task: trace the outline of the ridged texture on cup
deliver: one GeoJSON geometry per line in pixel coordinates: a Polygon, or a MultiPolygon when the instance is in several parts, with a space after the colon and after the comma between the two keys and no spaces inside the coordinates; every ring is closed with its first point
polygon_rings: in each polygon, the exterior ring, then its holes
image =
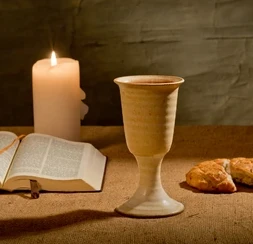
{"type": "Polygon", "coordinates": [[[147,156],[159,154],[164,154],[168,152],[171,146],[174,130],[175,119],[177,103],[178,89],[173,85],[171,85],[171,89],[169,89],[170,84],[163,87],[149,86],[131,86],[131,84],[125,84],[120,87],[121,100],[123,115],[124,126],[127,144],[130,151],[137,156],[147,156]]]}

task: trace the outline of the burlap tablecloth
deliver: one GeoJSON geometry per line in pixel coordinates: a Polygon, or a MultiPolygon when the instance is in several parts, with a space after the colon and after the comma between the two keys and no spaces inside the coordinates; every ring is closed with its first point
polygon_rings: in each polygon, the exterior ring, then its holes
{"type": "MultiPolygon", "coordinates": [[[[194,126],[176,127],[173,144],[170,152],[166,157],[162,166],[162,180],[164,188],[171,196],[184,204],[185,208],[183,213],[171,217],[155,219],[138,219],[124,217],[114,212],[114,208],[128,199],[135,190],[138,180],[138,168],[135,160],[126,147],[123,129],[122,127],[82,127],[82,137],[84,141],[90,142],[107,156],[108,160],[103,189],[101,193],[42,193],[39,199],[31,200],[29,194],[25,193],[19,194],[0,192],[0,243],[120,243],[124,244],[143,243],[185,243],[208,244],[212,243],[235,244],[253,243],[253,189],[238,185],[238,192],[231,194],[205,194],[191,188],[185,183],[185,173],[196,163],[206,159],[222,157],[234,157],[238,156],[253,157],[253,127],[213,126],[194,126]]],[[[33,127],[1,127],[0,130],[10,130],[19,134],[32,132],[33,127]]]]}

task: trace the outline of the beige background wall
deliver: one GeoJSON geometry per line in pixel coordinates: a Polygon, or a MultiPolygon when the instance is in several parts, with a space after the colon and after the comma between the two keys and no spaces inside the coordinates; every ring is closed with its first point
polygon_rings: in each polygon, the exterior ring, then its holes
{"type": "Polygon", "coordinates": [[[180,89],[177,119],[177,124],[233,124],[238,125],[253,124],[253,0],[110,0],[45,0],[41,1],[27,0],[13,0],[11,1],[0,1],[0,30],[0,125],[33,125],[31,68],[34,62],[39,59],[48,57],[53,46],[60,57],[65,56],[71,57],[80,61],[81,74],[81,86],[85,91],[88,98],[84,101],[90,106],[90,111],[82,124],[107,125],[122,124],[118,87],[111,81],[118,76],[137,74],[170,74],[184,77],[186,82],[180,89]]]}

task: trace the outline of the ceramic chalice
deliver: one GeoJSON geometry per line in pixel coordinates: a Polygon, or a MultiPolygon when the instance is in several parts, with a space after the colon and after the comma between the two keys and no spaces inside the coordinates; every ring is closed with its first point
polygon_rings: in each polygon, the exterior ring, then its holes
{"type": "Polygon", "coordinates": [[[172,76],[150,75],[141,75],[137,76],[130,76],[115,78],[114,82],[119,86],[121,101],[125,135],[127,145],[129,150],[135,157],[137,161],[139,170],[139,183],[136,191],[130,199],[122,205],[116,208],[116,211],[125,215],[137,217],[158,217],[174,215],[183,211],[184,207],[183,204],[173,199],[167,194],[163,188],[160,175],[162,162],[165,155],[169,152],[172,142],[174,130],[178,92],[179,86],[184,82],[183,78],[172,76]]]}

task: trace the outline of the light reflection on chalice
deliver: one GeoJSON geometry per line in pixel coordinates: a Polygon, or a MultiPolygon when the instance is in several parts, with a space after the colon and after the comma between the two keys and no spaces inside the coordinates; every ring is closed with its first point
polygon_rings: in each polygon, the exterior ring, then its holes
{"type": "Polygon", "coordinates": [[[114,82],[119,86],[121,101],[124,126],[126,141],[129,151],[134,155],[137,161],[139,170],[139,181],[137,189],[133,196],[127,202],[116,208],[116,211],[124,215],[138,217],[158,217],[174,215],[183,211],[184,207],[183,204],[169,197],[163,188],[160,175],[162,162],[165,155],[169,152],[172,142],[174,131],[178,92],[179,86],[184,82],[183,78],[172,76],[150,75],[140,75],[138,76],[130,76],[115,78],[114,82]]]}

